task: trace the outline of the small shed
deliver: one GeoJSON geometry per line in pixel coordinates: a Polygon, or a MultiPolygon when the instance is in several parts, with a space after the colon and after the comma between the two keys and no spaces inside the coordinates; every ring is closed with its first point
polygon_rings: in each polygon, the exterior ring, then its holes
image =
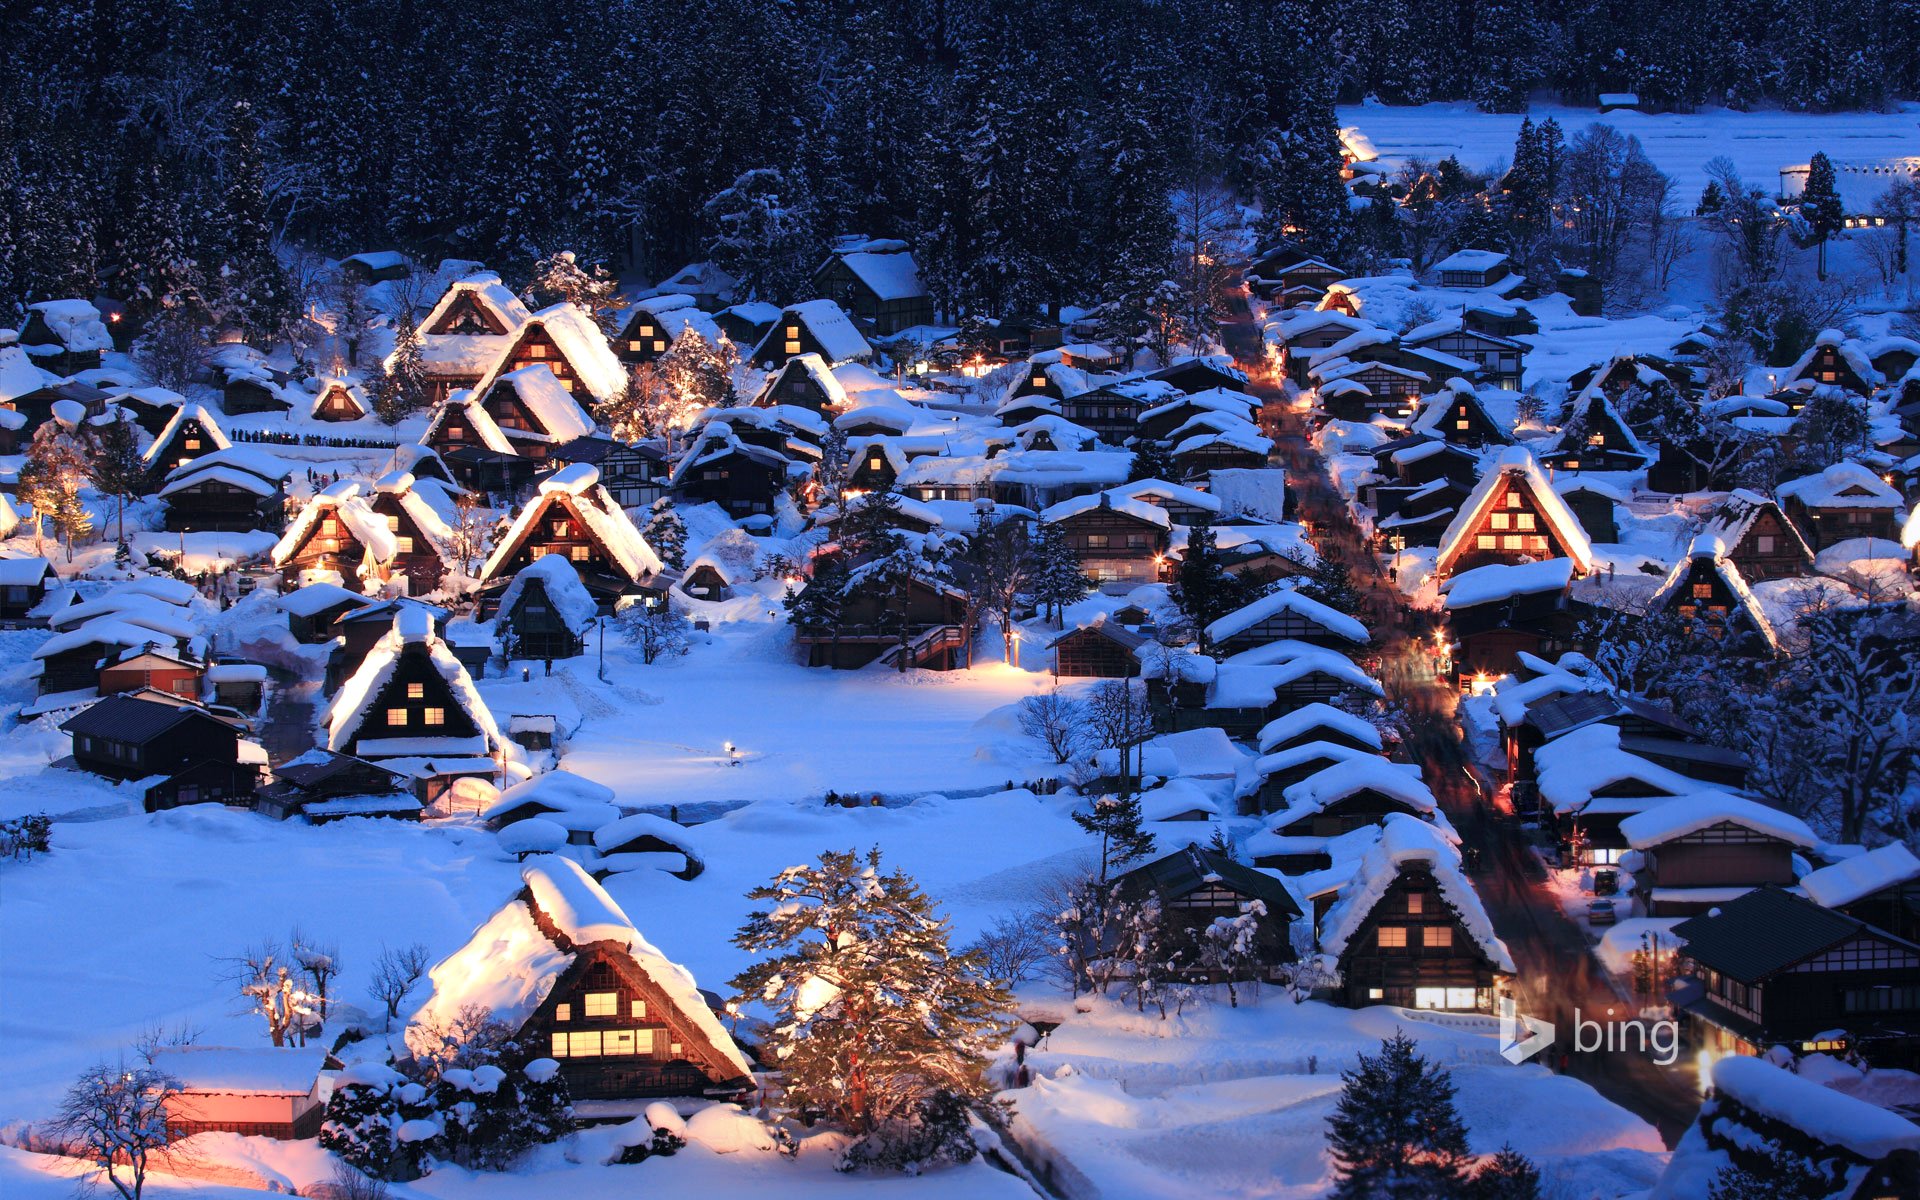
{"type": "Polygon", "coordinates": [[[181,1089],[166,1101],[168,1123],[185,1135],[217,1131],[287,1140],[301,1140],[318,1136],[326,1108],[321,1075],[328,1053],[323,1046],[291,1047],[244,1047],[176,1046],[156,1050],[152,1066],[179,1081],[181,1089]]]}

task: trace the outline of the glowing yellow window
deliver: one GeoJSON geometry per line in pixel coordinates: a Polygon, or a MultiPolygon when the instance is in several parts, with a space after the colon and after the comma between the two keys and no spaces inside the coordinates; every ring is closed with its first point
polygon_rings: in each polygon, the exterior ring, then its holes
{"type": "Polygon", "coordinates": [[[631,1002],[631,1018],[638,1020],[644,1020],[647,1016],[647,1002],[643,999],[636,999],[631,1002]]]}
{"type": "Polygon", "coordinates": [[[1516,514],[1515,528],[1522,531],[1532,531],[1535,527],[1535,514],[1524,512],[1516,514]]]}
{"type": "Polygon", "coordinates": [[[1518,491],[1509,491],[1505,498],[1505,506],[1509,509],[1520,509],[1523,505],[1523,498],[1518,491]]]}
{"type": "Polygon", "coordinates": [[[608,1017],[617,1015],[618,1007],[618,992],[591,992],[584,995],[583,1006],[584,1015],[588,1017],[608,1017]]]}
{"type": "Polygon", "coordinates": [[[1503,549],[1512,550],[1519,550],[1523,548],[1525,543],[1525,539],[1519,535],[1505,535],[1503,538],[1503,549]]]}
{"type": "Polygon", "coordinates": [[[1496,548],[1497,541],[1494,535],[1488,534],[1482,534],[1477,536],[1476,545],[1478,549],[1489,550],[1496,548]]]}
{"type": "Polygon", "coordinates": [[[1407,928],[1400,926],[1383,926],[1378,927],[1377,934],[1377,943],[1380,948],[1400,948],[1408,945],[1407,928]]]}
{"type": "Polygon", "coordinates": [[[554,1017],[555,1021],[569,1021],[571,1018],[571,1013],[572,1007],[570,1003],[560,1003],[556,1005],[554,1017]]]}
{"type": "Polygon", "coordinates": [[[1443,948],[1452,946],[1452,928],[1448,926],[1429,926],[1423,929],[1423,945],[1430,948],[1443,948]]]}
{"type": "Polygon", "coordinates": [[[1508,513],[1502,512],[1491,513],[1490,527],[1496,530],[1505,530],[1510,528],[1510,518],[1508,513]]]}
{"type": "Polygon", "coordinates": [[[387,710],[387,722],[389,726],[403,727],[407,724],[408,718],[407,710],[403,708],[396,708],[387,710]]]}
{"type": "Polygon", "coordinates": [[[570,548],[569,557],[572,562],[588,562],[591,556],[591,548],[584,545],[576,545],[570,548]]]}
{"type": "Polygon", "coordinates": [[[440,707],[429,707],[424,710],[424,721],[427,726],[443,726],[445,722],[445,709],[440,707]]]}

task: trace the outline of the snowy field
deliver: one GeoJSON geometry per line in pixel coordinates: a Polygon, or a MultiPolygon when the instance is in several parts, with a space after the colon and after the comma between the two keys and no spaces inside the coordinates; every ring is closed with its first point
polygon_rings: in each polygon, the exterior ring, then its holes
{"type": "MultiPolygon", "coordinates": [[[[1823,151],[1838,164],[1920,153],[1920,105],[1909,102],[1889,113],[1805,113],[1704,110],[1696,113],[1649,115],[1625,110],[1600,115],[1595,109],[1535,104],[1527,115],[1538,122],[1552,116],[1569,136],[1597,121],[1637,137],[1654,164],[1674,180],[1676,195],[1691,202],[1706,185],[1705,164],[1717,155],[1730,157],[1746,181],[1773,191],[1782,166],[1806,163],[1814,152],[1823,151]]],[[[1509,161],[1523,114],[1488,114],[1464,102],[1401,107],[1371,104],[1340,107],[1340,124],[1359,128],[1391,166],[1412,158],[1437,160],[1453,154],[1470,169],[1509,161]]]]}

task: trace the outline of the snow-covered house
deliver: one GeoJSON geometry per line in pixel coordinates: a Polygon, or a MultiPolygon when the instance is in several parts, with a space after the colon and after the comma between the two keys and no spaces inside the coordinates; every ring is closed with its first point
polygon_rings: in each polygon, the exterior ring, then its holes
{"type": "Polygon", "coordinates": [[[1517,970],[1508,948],[1494,933],[1491,919],[1461,867],[1460,853],[1448,833],[1414,816],[1393,814],[1386,816],[1378,841],[1361,856],[1353,874],[1319,921],[1319,951],[1339,969],[1338,1001],[1352,1008],[1382,1003],[1421,1009],[1492,1013],[1496,989],[1517,970]]]}
{"type": "Polygon", "coordinates": [[[491,613],[516,572],[542,557],[557,554],[570,561],[600,608],[610,610],[621,597],[661,591],[672,582],[661,578],[666,568],[626,514],[599,483],[598,470],[589,464],[577,462],[542,480],[535,495],[527,500],[480,570],[482,605],[491,613]]]}
{"type": "MultiPolygon", "coordinates": [[[[571,303],[562,302],[536,312],[509,335],[508,346],[472,387],[473,394],[487,401],[497,381],[526,367],[538,366],[550,371],[560,386],[579,405],[595,405],[614,398],[625,386],[629,374],[590,315],[571,303]]],[[[559,440],[591,430],[590,425],[559,440]]],[[[500,410],[490,410],[500,422],[500,410]]],[[[535,426],[533,432],[552,432],[535,426]]]]}
{"type": "Polygon", "coordinates": [[[934,318],[933,300],[921,281],[907,242],[890,239],[853,240],[841,246],[813,273],[813,289],[873,328],[885,337],[915,326],[932,325],[934,318]]]}
{"type": "Polygon", "coordinates": [[[1442,584],[1449,632],[1455,644],[1451,658],[1455,683],[1466,688],[1478,687],[1513,671],[1522,653],[1553,658],[1573,643],[1577,623],[1569,607],[1569,588],[1574,568],[1572,559],[1555,558],[1531,563],[1491,563],[1456,574],[1442,584]]]}
{"type": "Polygon", "coordinates": [[[635,301],[631,313],[613,341],[615,356],[630,367],[656,361],[668,351],[682,334],[690,329],[696,332],[712,347],[723,336],[692,295],[665,292],[635,301]]]}
{"type": "Polygon", "coordinates": [[[313,420],[332,423],[355,421],[371,415],[372,406],[361,386],[339,379],[319,380],[309,403],[307,415],[313,420]]]}
{"type": "Polygon", "coordinates": [[[1437,810],[1436,799],[1422,779],[1417,764],[1394,763],[1376,754],[1356,755],[1334,763],[1284,789],[1282,797],[1284,805],[1269,824],[1270,831],[1284,837],[1331,838],[1366,825],[1382,824],[1389,814],[1399,813],[1430,821],[1437,810]]]}
{"type": "Polygon", "coordinates": [[[60,376],[70,376],[100,367],[103,352],[113,348],[113,339],[106,323],[96,305],[84,299],[63,299],[36,302],[28,306],[27,317],[19,331],[18,342],[37,366],[60,376]]]}
{"type": "Polygon", "coordinates": [[[660,295],[685,295],[704,310],[710,311],[730,303],[739,281],[726,271],[710,261],[698,261],[690,263],[658,282],[653,290],[660,295]]]}
{"type": "Polygon", "coordinates": [[[1054,655],[1054,673],[1057,677],[1080,678],[1125,678],[1137,676],[1142,668],[1138,654],[1149,641],[1143,634],[1106,619],[1103,613],[1094,620],[1064,632],[1046,646],[1054,655]]]}
{"type": "Polygon", "coordinates": [[[1281,661],[1224,663],[1208,670],[1189,660],[1213,661],[1198,655],[1175,655],[1182,678],[1171,690],[1171,706],[1163,715],[1175,729],[1218,727],[1232,734],[1253,733],[1276,718],[1307,704],[1343,697],[1378,697],[1384,693],[1379,682],[1341,653],[1323,648],[1296,644],[1287,648],[1295,652],[1281,661]]]}
{"type": "Polygon", "coordinates": [[[1548,481],[1529,450],[1518,446],[1508,448],[1483,476],[1442,536],[1434,571],[1438,578],[1491,562],[1516,563],[1562,557],[1573,560],[1575,576],[1584,576],[1593,569],[1592,547],[1583,529],[1548,481]]]}
{"type": "Polygon", "coordinates": [[[1541,460],[1551,467],[1567,471],[1635,471],[1643,469],[1653,462],[1654,456],[1615,409],[1611,400],[1599,388],[1590,386],[1589,390],[1573,399],[1558,444],[1541,460]]]}
{"type": "Polygon", "coordinates": [[[1481,371],[1480,379],[1491,386],[1518,390],[1522,381],[1522,363],[1528,348],[1524,342],[1470,326],[1464,316],[1450,316],[1437,319],[1407,330],[1400,339],[1404,346],[1438,351],[1476,363],[1481,371]]]}
{"type": "Polygon", "coordinates": [[[151,1065],[179,1084],[166,1100],[168,1126],[178,1137],[215,1131],[288,1140],[310,1139],[317,1135],[326,1113],[320,1074],[328,1056],[324,1047],[224,1047],[186,1045],[157,1048],[151,1065]]]}
{"type": "Polygon", "coordinates": [[[452,503],[445,485],[435,476],[417,476],[412,470],[398,469],[378,479],[365,500],[374,515],[383,521],[394,542],[390,556],[381,563],[386,582],[403,582],[408,595],[423,595],[439,589],[448,570],[465,565],[453,562],[455,535],[452,523],[452,503]]]}
{"type": "Polygon", "coordinates": [[[1819,387],[1833,387],[1860,397],[1871,397],[1884,380],[1861,344],[1845,337],[1839,330],[1829,329],[1821,332],[1811,347],[1785,371],[1781,386],[1783,390],[1811,391],[1819,387]]]}
{"type": "Polygon", "coordinates": [[[1352,654],[1366,650],[1372,637],[1360,621],[1296,590],[1280,590],[1257,599],[1207,625],[1203,637],[1212,654],[1224,658],[1274,642],[1288,639],[1352,654]]]}
{"type": "Polygon", "coordinates": [[[496,623],[509,658],[556,660],[582,654],[586,635],[598,616],[598,605],[567,556],[548,553],[518,570],[499,598],[496,623]]]}
{"type": "Polygon", "coordinates": [[[1767,658],[1782,652],[1779,634],[1765,608],[1755,596],[1736,563],[1726,554],[1726,548],[1716,535],[1704,533],[1695,537],[1687,556],[1676,563],[1646,605],[1648,614],[1670,613],[1699,626],[1722,643],[1730,653],[1767,658]]]}
{"type": "Polygon", "coordinates": [[[156,484],[170,474],[204,456],[231,448],[231,443],[219,424],[205,408],[198,404],[182,404],[174,408],[169,419],[142,454],[142,463],[147,470],[149,481],[156,484]]]}
{"type": "Polygon", "coordinates": [[[804,353],[790,357],[770,376],[752,402],[755,406],[791,405],[817,412],[842,409],[848,405],[848,395],[844,387],[823,359],[817,353],[804,353]]]}
{"type": "Polygon", "coordinates": [[[1854,1050],[1907,1062],[1920,1038],[1913,1023],[1920,1014],[1920,946],[1775,885],[1747,891],[1674,925],[1674,936],[1685,942],[1674,999],[1689,1024],[1692,1044],[1713,1054],[1758,1054],[1779,1043],[1797,1051],[1854,1050]]]}
{"type": "Polygon", "coordinates": [[[59,726],[72,737],[72,756],[75,767],[114,779],[144,782],[143,804],[148,811],[206,802],[246,806],[252,804],[266,760],[262,746],[242,739],[236,727],[191,701],[158,693],[111,696],[85,708],[59,726]]]}
{"type": "Polygon", "coordinates": [[[1077,555],[1085,573],[1099,583],[1134,585],[1158,581],[1167,550],[1172,521],[1166,511],[1146,502],[1114,497],[1111,493],[1105,492],[1066,499],[1041,511],[1040,521],[1058,528],[1077,555]]]}
{"type": "MultiPolygon", "coordinates": [[[[33,613],[45,600],[50,586],[57,582],[59,576],[45,557],[25,555],[0,555],[0,626],[16,627],[32,623],[33,613]]],[[[9,503],[0,503],[0,517],[12,517],[16,526],[18,519],[9,503]]],[[[0,530],[10,537],[12,533],[4,519],[0,519],[0,530]]]]}
{"type": "Polygon", "coordinates": [[[1896,842],[1847,857],[1802,876],[1799,885],[1804,894],[1815,902],[1911,941],[1920,935],[1920,859],[1900,843],[1896,842]]]}
{"type": "Polygon", "coordinates": [[[1622,820],[1619,829],[1634,853],[1622,857],[1622,866],[1633,875],[1636,889],[1651,916],[1685,916],[1704,912],[1768,883],[1789,887],[1796,881],[1795,855],[1812,849],[1821,843],[1801,819],[1748,799],[1710,790],[1675,798],[1622,820]]]}
{"type": "Polygon", "coordinates": [[[209,453],[168,472],[156,494],[166,503],[165,527],[169,532],[214,531],[279,531],[286,521],[286,495],[283,487],[292,470],[283,461],[247,446],[209,453]]]}
{"type": "MultiPolygon", "coordinates": [[[[1302,915],[1298,902],[1278,878],[1191,843],[1185,847],[1127,871],[1113,880],[1113,891],[1124,900],[1137,906],[1157,902],[1163,932],[1171,945],[1186,947],[1183,962],[1197,965],[1203,932],[1218,920],[1231,922],[1252,914],[1257,957],[1271,970],[1296,959],[1290,925],[1302,915]]],[[[1185,969],[1194,978],[1210,978],[1205,971],[1194,965],[1185,969]]],[[[1089,958],[1097,958],[1106,948],[1090,948],[1089,958]]]]}
{"type": "Polygon", "coordinates": [[[1873,1200],[1920,1195],[1920,1129],[1905,1113],[1875,1102],[1876,1077],[1822,1056],[1823,1069],[1796,1071],[1769,1059],[1735,1056],[1720,1058],[1711,1065],[1711,1092],[1650,1196],[1654,1200],[1673,1200],[1705,1194],[1725,1166],[1737,1167],[1762,1180],[1773,1180],[1783,1161],[1802,1165],[1814,1190],[1795,1190],[1827,1200],[1873,1200]]]}
{"type": "Polygon", "coordinates": [[[1905,501],[1899,492],[1871,469],[1851,461],[1841,461],[1816,474],[1780,483],[1775,489],[1783,510],[1815,552],[1843,541],[1859,538],[1899,540],[1905,501]]]}
{"type": "Polygon", "coordinates": [[[1488,410],[1475,387],[1463,380],[1450,377],[1442,390],[1423,400],[1410,426],[1410,431],[1438,438],[1450,444],[1478,448],[1491,444],[1507,445],[1513,442],[1511,434],[1488,410]]]}
{"type": "Polygon", "coordinates": [[[799,354],[808,353],[818,354],[831,367],[845,363],[871,361],[873,349],[840,305],[827,298],[787,306],[747,357],[754,365],[770,369],[799,354]]]}
{"type": "Polygon", "coordinates": [[[1378,728],[1362,716],[1316,701],[1303,705],[1261,727],[1257,734],[1256,747],[1264,755],[1315,742],[1324,741],[1377,753],[1383,752],[1383,740],[1378,728]]]}
{"type": "Polygon", "coordinates": [[[270,552],[270,560],[276,568],[297,573],[306,582],[329,582],[332,575],[342,581],[359,580],[370,590],[376,590],[384,576],[385,566],[393,561],[398,545],[384,518],[373,512],[358,482],[343,480],[320,490],[303,506],[270,552]]]}
{"type": "MultiPolygon", "coordinates": [[[[495,376],[483,390],[476,390],[480,406],[513,453],[536,459],[545,457],[552,447],[592,433],[595,427],[572,389],[548,367],[537,363],[495,376]]],[[[493,440],[477,428],[474,434],[490,448],[498,448],[493,440]]],[[[442,438],[452,438],[443,428],[442,438]]]]}
{"type": "Polygon", "coordinates": [[[631,813],[595,830],[592,836],[592,844],[597,855],[594,864],[594,875],[604,878],[606,874],[647,869],[659,869],[691,881],[704,872],[705,862],[691,832],[678,823],[653,813],[631,813]]]}
{"type": "Polygon", "coordinates": [[[1442,287],[1476,289],[1493,287],[1512,273],[1511,262],[1506,253],[1477,249],[1465,249],[1457,251],[1431,266],[1431,272],[1442,287]]]}
{"type": "MultiPolygon", "coordinates": [[[[1273,813],[1287,807],[1286,790],[1337,765],[1364,758],[1379,758],[1379,752],[1329,740],[1310,740],[1265,753],[1241,766],[1237,774],[1236,795],[1242,813],[1273,813]]],[[[1272,866],[1277,864],[1256,860],[1258,866],[1272,866]]]]}
{"type": "Polygon", "coordinates": [[[410,1018],[405,1037],[416,1052],[424,1052],[465,1009],[482,1008],[513,1031],[525,1057],[556,1059],[577,1106],[664,1096],[732,1098],[751,1090],[753,1067],[721,1023],[689,971],[666,958],[641,935],[619,905],[577,863],[552,855],[535,855],[522,864],[522,892],[475,931],[468,943],[430,970],[431,996],[410,1018]]]}
{"type": "Polygon", "coordinates": [[[1710,536],[1749,583],[1811,574],[1814,563],[1813,550],[1774,500],[1754,490],[1734,489],[1713,512],[1702,529],[1702,536],[1710,536]]]}
{"type": "Polygon", "coordinates": [[[431,609],[410,604],[398,609],[390,629],[376,642],[333,697],[321,719],[326,748],[401,769],[421,782],[424,802],[432,803],[460,777],[495,777],[499,768],[494,756],[511,749],[467,671],[436,631],[431,609]]]}
{"type": "Polygon", "coordinates": [[[513,334],[532,316],[524,304],[494,273],[486,272],[452,282],[419,326],[422,358],[430,400],[438,404],[454,391],[472,388],[510,348],[513,334]]]}

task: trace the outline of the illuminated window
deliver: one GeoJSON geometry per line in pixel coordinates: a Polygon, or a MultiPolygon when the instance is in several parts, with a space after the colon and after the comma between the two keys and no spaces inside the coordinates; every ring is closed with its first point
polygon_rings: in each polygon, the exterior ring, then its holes
{"type": "Polygon", "coordinates": [[[1109,536],[1105,534],[1088,534],[1087,539],[1087,545],[1089,549],[1104,549],[1108,547],[1109,541],[1109,536]]]}
{"type": "Polygon", "coordinates": [[[645,343],[638,340],[629,340],[628,347],[630,352],[641,352],[645,347],[645,343]]]}
{"type": "Polygon", "coordinates": [[[1502,538],[1502,548],[1508,550],[1520,550],[1524,548],[1525,540],[1521,535],[1509,534],[1502,538]]]}
{"type": "Polygon", "coordinates": [[[407,690],[406,694],[408,699],[424,699],[424,684],[417,682],[407,684],[407,690]]]}
{"type": "Polygon", "coordinates": [[[387,722],[389,726],[403,727],[407,724],[408,714],[404,708],[388,709],[387,716],[387,722]]]}
{"type": "Polygon", "coordinates": [[[643,999],[636,999],[631,1002],[631,1018],[638,1020],[644,1020],[647,1016],[647,1002],[643,999]]]}
{"type": "Polygon", "coordinates": [[[669,1053],[671,1057],[676,1058],[684,1057],[684,1049],[682,1043],[676,1041],[671,1043],[669,1047],[669,1053]]]}
{"type": "Polygon", "coordinates": [[[1523,499],[1519,492],[1516,490],[1508,492],[1505,498],[1505,506],[1510,509],[1518,509],[1522,507],[1523,503],[1523,499]]]}
{"type": "Polygon", "coordinates": [[[602,1054],[602,1035],[600,1031],[590,1031],[584,1032],[577,1031],[567,1034],[568,1042],[568,1057],[596,1057],[602,1054]]]}
{"type": "Polygon", "coordinates": [[[569,556],[571,561],[578,563],[590,561],[591,553],[591,548],[584,545],[575,545],[570,548],[569,556]]]}
{"type": "Polygon", "coordinates": [[[1757,535],[1756,540],[1756,551],[1763,554],[1775,552],[1776,541],[1773,535],[1757,535]]]}
{"type": "Polygon", "coordinates": [[[1367,995],[1368,1000],[1384,1000],[1384,989],[1376,987],[1368,988],[1367,995]]]}
{"type": "Polygon", "coordinates": [[[447,427],[445,431],[448,440],[463,440],[465,432],[463,428],[456,426],[447,427]]]}
{"type": "Polygon", "coordinates": [[[322,532],[324,536],[333,536],[337,534],[338,530],[338,523],[336,519],[330,517],[324,519],[322,523],[322,532]]]}
{"type": "Polygon", "coordinates": [[[666,343],[661,340],[655,340],[652,344],[653,349],[656,353],[665,351],[666,347],[666,343]]]}
{"type": "Polygon", "coordinates": [[[1464,418],[1462,418],[1456,421],[1455,426],[1456,430],[1461,431],[1466,431],[1470,429],[1470,421],[1464,418]]]}
{"type": "Polygon", "coordinates": [[[636,1054],[635,1030],[614,1030],[605,1032],[603,1041],[604,1053],[609,1056],[624,1056],[636,1054]]]}
{"type": "Polygon", "coordinates": [[[200,449],[201,445],[200,439],[196,437],[189,437],[184,440],[184,448],[188,450],[196,450],[200,449]]]}
{"type": "Polygon", "coordinates": [[[1510,528],[1510,515],[1504,512],[1497,512],[1490,515],[1490,528],[1497,530],[1506,530],[1510,528]]]}
{"type": "Polygon", "coordinates": [[[618,1007],[618,992],[590,992],[583,997],[583,1014],[588,1017],[608,1017],[617,1015],[618,1007]]]}
{"type": "Polygon", "coordinates": [[[397,532],[399,528],[399,517],[396,515],[390,515],[386,517],[386,525],[389,532],[397,532]]]}
{"type": "Polygon", "coordinates": [[[529,358],[539,360],[547,358],[547,347],[539,344],[534,344],[527,347],[527,353],[529,358]]]}
{"type": "Polygon", "coordinates": [[[1497,540],[1492,534],[1482,534],[1477,536],[1476,543],[1478,549],[1489,550],[1496,548],[1497,540]]]}
{"type": "Polygon", "coordinates": [[[560,1003],[556,1005],[554,1017],[555,1021],[569,1021],[571,1018],[571,1003],[560,1003]]]}
{"type": "Polygon", "coordinates": [[[1696,583],[1691,586],[1691,594],[1694,599],[1707,600],[1712,598],[1713,589],[1711,583],[1696,583]]]}
{"type": "Polygon", "coordinates": [[[1424,896],[1419,893],[1409,893],[1406,897],[1406,911],[1411,914],[1418,914],[1423,912],[1423,906],[1424,896]]]}
{"type": "Polygon", "coordinates": [[[1599,447],[1605,445],[1605,436],[1604,432],[1596,432],[1589,435],[1586,442],[1590,446],[1599,447]]]}
{"type": "Polygon", "coordinates": [[[395,540],[396,552],[402,554],[410,554],[413,550],[413,543],[411,537],[397,537],[395,540]]]}
{"type": "Polygon", "coordinates": [[[443,726],[445,722],[445,709],[440,707],[429,707],[424,710],[424,723],[429,726],[443,726]]]}
{"type": "Polygon", "coordinates": [[[1516,514],[1515,528],[1522,531],[1532,531],[1535,527],[1535,514],[1524,512],[1516,514]]]}
{"type": "Polygon", "coordinates": [[[651,323],[641,324],[638,332],[640,337],[650,339],[655,336],[655,328],[651,323]]]}
{"type": "Polygon", "coordinates": [[[1397,926],[1383,926],[1378,927],[1377,934],[1377,945],[1382,948],[1402,948],[1408,946],[1407,927],[1397,926]]]}
{"type": "Polygon", "coordinates": [[[1545,552],[1549,546],[1546,538],[1542,536],[1534,536],[1528,538],[1528,543],[1529,549],[1538,552],[1545,552]]]}
{"type": "Polygon", "coordinates": [[[1453,929],[1449,926],[1429,926],[1423,929],[1422,941],[1424,946],[1431,948],[1442,948],[1451,947],[1453,929]]]}

